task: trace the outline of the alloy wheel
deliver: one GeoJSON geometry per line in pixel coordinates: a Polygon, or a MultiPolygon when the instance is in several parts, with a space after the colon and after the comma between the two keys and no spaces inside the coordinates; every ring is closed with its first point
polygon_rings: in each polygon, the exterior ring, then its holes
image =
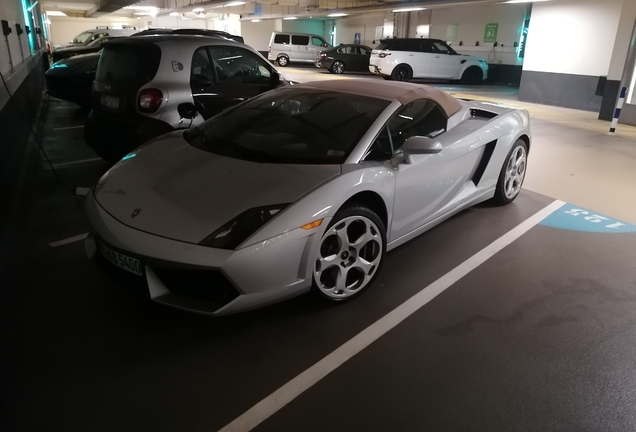
{"type": "Polygon", "coordinates": [[[332,67],[334,73],[338,74],[342,74],[344,71],[344,64],[341,62],[339,61],[335,61],[332,67]]]}
{"type": "Polygon", "coordinates": [[[348,298],[360,292],[372,279],[380,264],[383,254],[383,242],[379,229],[373,221],[363,216],[350,216],[339,221],[327,230],[322,238],[319,251],[314,265],[314,279],[321,292],[328,297],[336,300],[348,298]]]}
{"type": "Polygon", "coordinates": [[[527,156],[524,146],[520,145],[514,150],[509,159],[506,168],[504,182],[504,193],[507,199],[513,199],[520,191],[526,172],[526,162],[527,156]]]}
{"type": "Polygon", "coordinates": [[[280,56],[277,61],[280,66],[286,66],[288,62],[288,61],[287,57],[283,56],[280,56]]]}

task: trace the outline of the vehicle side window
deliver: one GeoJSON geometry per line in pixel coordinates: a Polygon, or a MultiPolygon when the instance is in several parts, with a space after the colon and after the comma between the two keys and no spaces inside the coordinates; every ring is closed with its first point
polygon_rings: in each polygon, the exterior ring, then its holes
{"type": "Polygon", "coordinates": [[[392,158],[393,154],[390,137],[386,126],[384,126],[374,142],[367,153],[362,160],[367,161],[383,161],[392,158]]]}
{"type": "Polygon", "coordinates": [[[353,47],[348,46],[344,46],[339,48],[338,48],[337,52],[341,54],[354,54],[355,52],[355,48],[353,47]]]}
{"type": "Polygon", "coordinates": [[[250,51],[239,48],[214,46],[208,48],[210,56],[213,62],[217,77],[218,82],[222,83],[261,84],[271,84],[271,67],[261,58],[250,51]]]}
{"type": "Polygon", "coordinates": [[[292,38],[292,45],[298,45],[305,46],[309,44],[309,36],[292,35],[291,40],[292,38]]]}
{"type": "Polygon", "coordinates": [[[362,47],[358,47],[358,49],[362,55],[370,56],[371,52],[367,49],[362,47]]]}
{"type": "Polygon", "coordinates": [[[423,40],[422,42],[421,51],[426,53],[430,53],[437,52],[434,48],[431,42],[427,40],[423,40]]]}
{"type": "Polygon", "coordinates": [[[282,44],[289,45],[290,41],[290,36],[287,34],[276,34],[274,38],[274,43],[278,44],[282,44]]]}
{"type": "Polygon", "coordinates": [[[444,132],[447,126],[447,117],[441,108],[433,101],[426,99],[421,99],[409,103],[398,110],[388,122],[388,127],[391,137],[394,154],[400,153],[405,140],[413,136],[434,137],[444,132]]]}
{"type": "Polygon", "coordinates": [[[321,39],[317,37],[312,37],[312,44],[315,46],[322,47],[326,46],[326,43],[321,39]]]}
{"type": "Polygon", "coordinates": [[[192,59],[190,81],[192,90],[200,90],[211,86],[215,81],[214,70],[207,52],[206,48],[200,48],[195,51],[192,59]]]}
{"type": "Polygon", "coordinates": [[[448,54],[450,51],[449,47],[442,43],[438,42],[434,42],[432,43],[433,47],[433,51],[436,52],[446,54],[448,54]]]}

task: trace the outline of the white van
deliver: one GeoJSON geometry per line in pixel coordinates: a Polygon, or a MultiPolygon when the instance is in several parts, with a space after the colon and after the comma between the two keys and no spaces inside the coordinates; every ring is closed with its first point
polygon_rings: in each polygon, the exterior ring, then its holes
{"type": "Polygon", "coordinates": [[[278,65],[285,66],[292,62],[315,63],[319,56],[320,51],[331,47],[322,36],[311,34],[280,32],[273,32],[271,36],[268,52],[268,58],[271,62],[276,61],[278,65]]]}
{"type": "Polygon", "coordinates": [[[115,29],[107,27],[97,27],[97,28],[84,31],[75,37],[72,41],[67,44],[61,45],[56,45],[54,49],[68,48],[70,47],[85,46],[96,40],[106,36],[117,37],[129,36],[138,32],[136,29],[115,29]]]}

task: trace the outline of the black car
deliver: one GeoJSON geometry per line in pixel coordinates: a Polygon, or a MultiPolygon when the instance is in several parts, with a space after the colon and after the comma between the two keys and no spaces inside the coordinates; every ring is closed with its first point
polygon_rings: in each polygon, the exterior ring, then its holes
{"type": "Polygon", "coordinates": [[[79,55],[54,63],[45,74],[48,94],[57,98],[73,102],[84,107],[90,107],[92,100],[91,95],[92,87],[101,52],[79,55]]]}
{"type": "Polygon", "coordinates": [[[106,42],[112,40],[117,39],[117,37],[106,36],[95,40],[84,46],[78,46],[55,50],[52,54],[52,58],[54,62],[69,58],[77,55],[93,53],[99,52],[102,48],[102,45],[106,42]]]}
{"type": "Polygon", "coordinates": [[[360,45],[341,45],[326,51],[322,51],[316,63],[316,67],[326,69],[335,74],[341,74],[347,71],[360,71],[369,72],[369,61],[372,49],[366,46],[360,45]]]}

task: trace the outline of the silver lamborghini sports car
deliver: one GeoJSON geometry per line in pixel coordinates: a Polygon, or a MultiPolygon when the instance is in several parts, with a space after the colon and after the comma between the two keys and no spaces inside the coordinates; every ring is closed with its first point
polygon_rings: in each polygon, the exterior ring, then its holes
{"type": "Polygon", "coordinates": [[[434,88],[409,83],[368,80],[337,80],[282,87],[245,101],[190,130],[165,134],[129,153],[100,179],[86,200],[86,212],[93,229],[86,242],[86,253],[107,271],[135,280],[147,289],[152,300],[170,306],[209,315],[222,315],[267,305],[313,290],[327,300],[340,301],[358,296],[377,276],[386,253],[469,206],[490,199],[506,205],[518,196],[525,175],[530,144],[529,116],[526,111],[492,103],[458,100],[434,88]]]}

